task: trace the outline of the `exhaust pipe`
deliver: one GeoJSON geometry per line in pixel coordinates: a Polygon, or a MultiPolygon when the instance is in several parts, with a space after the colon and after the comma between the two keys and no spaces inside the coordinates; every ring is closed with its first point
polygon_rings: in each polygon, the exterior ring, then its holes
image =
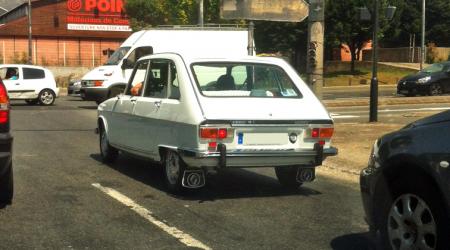
{"type": "Polygon", "coordinates": [[[205,174],[203,170],[185,170],[183,175],[182,184],[183,187],[193,189],[200,188],[204,186],[205,186],[205,174]]]}
{"type": "Polygon", "coordinates": [[[301,183],[306,182],[310,182],[314,181],[315,177],[315,168],[299,168],[297,174],[297,181],[301,183]]]}

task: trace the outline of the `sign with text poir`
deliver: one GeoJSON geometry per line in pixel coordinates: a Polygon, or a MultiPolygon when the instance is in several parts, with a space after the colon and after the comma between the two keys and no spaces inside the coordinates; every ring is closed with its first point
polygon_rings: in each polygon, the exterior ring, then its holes
{"type": "Polygon", "coordinates": [[[301,22],[308,16],[309,8],[308,4],[303,0],[221,0],[220,13],[222,19],[235,19],[258,20],[278,21],[293,22],[301,22]]]}
{"type": "Polygon", "coordinates": [[[126,16],[124,6],[126,0],[67,0],[67,29],[72,30],[104,31],[125,31],[127,32],[131,31],[128,17],[126,16]]]}

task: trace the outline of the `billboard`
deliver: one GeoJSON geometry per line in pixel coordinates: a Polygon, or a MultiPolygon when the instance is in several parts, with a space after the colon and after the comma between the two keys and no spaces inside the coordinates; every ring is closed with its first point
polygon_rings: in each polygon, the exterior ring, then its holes
{"type": "Polygon", "coordinates": [[[222,18],[227,19],[265,20],[274,21],[299,22],[303,21],[308,16],[309,10],[309,5],[303,0],[221,0],[220,13],[222,18]]]}
{"type": "Polygon", "coordinates": [[[104,31],[124,31],[128,32],[131,31],[129,20],[126,16],[124,6],[126,0],[67,0],[67,29],[70,30],[104,31]]]}

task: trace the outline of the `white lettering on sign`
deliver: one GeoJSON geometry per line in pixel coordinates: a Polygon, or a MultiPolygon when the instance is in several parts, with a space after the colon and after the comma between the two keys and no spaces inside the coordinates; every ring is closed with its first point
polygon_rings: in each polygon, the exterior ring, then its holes
{"type": "Polygon", "coordinates": [[[67,29],[70,30],[74,30],[93,31],[109,31],[126,32],[130,32],[132,31],[130,27],[126,25],[100,25],[80,24],[69,24],[71,23],[67,24],[67,29]]]}

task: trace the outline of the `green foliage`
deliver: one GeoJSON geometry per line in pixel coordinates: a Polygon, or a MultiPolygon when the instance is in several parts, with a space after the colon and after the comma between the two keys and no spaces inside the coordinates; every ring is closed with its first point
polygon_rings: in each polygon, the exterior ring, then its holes
{"type": "Polygon", "coordinates": [[[128,0],[126,3],[126,9],[128,14],[131,18],[131,25],[134,30],[139,30],[149,26],[166,25],[179,25],[192,24],[195,17],[197,17],[196,0],[168,0],[164,1],[154,0],[128,0]]]}

